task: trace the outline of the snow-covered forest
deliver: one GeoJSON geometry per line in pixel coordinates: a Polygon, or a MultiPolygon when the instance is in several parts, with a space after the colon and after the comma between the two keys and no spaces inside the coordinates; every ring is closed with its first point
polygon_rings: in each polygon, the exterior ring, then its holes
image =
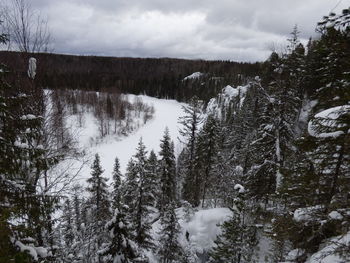
{"type": "MultiPolygon", "coordinates": [[[[2,63],[0,70],[0,262],[126,263],[130,262],[169,263],[223,263],[276,262],[339,263],[350,262],[350,7],[341,13],[324,16],[316,26],[319,37],[302,44],[298,27],[294,26],[283,52],[273,51],[266,61],[254,65],[259,74],[254,75],[227,76],[218,67],[208,65],[200,72],[193,66],[191,74],[168,78],[173,82],[169,87],[157,87],[159,98],[136,94],[121,93],[119,89],[105,88],[54,87],[39,85],[36,79],[45,73],[45,68],[38,69],[41,62],[36,56],[38,52],[46,52],[45,26],[37,37],[37,47],[30,46],[32,42],[21,42],[19,61],[24,65],[25,71],[2,63]],[[177,91],[187,89],[192,92],[179,96],[177,91]],[[182,97],[182,102],[174,101],[176,96],[182,97]]],[[[11,40],[11,27],[6,27],[0,35],[1,45],[6,46],[11,40]]],[[[0,22],[11,26],[11,16],[0,13],[0,22]]]]}

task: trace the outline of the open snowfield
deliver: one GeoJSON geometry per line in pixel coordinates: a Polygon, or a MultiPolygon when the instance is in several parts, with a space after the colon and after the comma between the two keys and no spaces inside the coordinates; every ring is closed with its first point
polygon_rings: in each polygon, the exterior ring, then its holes
{"type": "Polygon", "coordinates": [[[153,105],[155,110],[154,117],[144,125],[128,136],[110,136],[98,143],[92,143],[93,139],[98,136],[98,130],[97,125],[92,113],[86,113],[84,117],[85,121],[84,127],[78,131],[78,137],[79,143],[86,151],[91,160],[81,171],[79,175],[81,183],[90,176],[90,166],[93,157],[97,152],[101,158],[101,165],[105,171],[103,176],[111,178],[115,157],[119,158],[121,167],[121,171],[124,175],[127,164],[131,157],[135,154],[137,145],[141,136],[148,152],[153,149],[158,155],[160,148],[160,141],[163,136],[165,128],[168,127],[171,137],[175,144],[175,153],[178,154],[181,147],[178,140],[179,130],[178,118],[183,114],[182,107],[183,104],[173,100],[159,99],[143,95],[127,95],[129,101],[133,101],[137,97],[141,98],[143,102],[149,105],[153,105]]]}

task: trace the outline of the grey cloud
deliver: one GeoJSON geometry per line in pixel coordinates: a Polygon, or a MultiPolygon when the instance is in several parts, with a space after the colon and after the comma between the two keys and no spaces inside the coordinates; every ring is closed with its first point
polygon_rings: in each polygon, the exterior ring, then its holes
{"type": "MultiPolygon", "coordinates": [[[[324,15],[328,14],[337,4],[338,0],[214,0],[179,0],[175,1],[155,0],[31,0],[31,5],[49,18],[49,22],[54,40],[55,52],[121,56],[202,58],[207,59],[228,59],[242,61],[253,61],[266,59],[270,52],[267,46],[273,42],[278,44],[284,42],[296,23],[301,31],[301,37],[305,40],[311,35],[315,35],[314,29],[317,21],[324,15]]],[[[337,6],[337,11],[347,7],[344,0],[337,6]]]]}

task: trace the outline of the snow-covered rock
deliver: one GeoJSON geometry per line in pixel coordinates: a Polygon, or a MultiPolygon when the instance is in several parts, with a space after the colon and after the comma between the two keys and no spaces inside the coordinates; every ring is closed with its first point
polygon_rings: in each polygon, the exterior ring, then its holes
{"type": "Polygon", "coordinates": [[[199,72],[195,72],[190,75],[185,77],[183,80],[196,79],[197,79],[204,75],[204,73],[199,72]]]}
{"type": "Polygon", "coordinates": [[[241,107],[244,101],[249,85],[243,86],[238,86],[235,88],[229,85],[225,86],[216,98],[212,98],[208,103],[206,110],[207,113],[210,113],[216,115],[219,119],[223,118],[222,114],[225,110],[230,104],[233,100],[238,99],[239,107],[241,107]]]}
{"type": "Polygon", "coordinates": [[[337,211],[333,211],[329,213],[328,216],[330,218],[334,220],[342,220],[343,218],[343,216],[337,211]]]}

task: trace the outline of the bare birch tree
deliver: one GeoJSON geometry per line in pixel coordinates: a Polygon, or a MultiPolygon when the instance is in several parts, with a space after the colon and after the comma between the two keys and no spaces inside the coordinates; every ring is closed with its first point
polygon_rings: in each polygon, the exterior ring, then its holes
{"type": "Polygon", "coordinates": [[[41,52],[50,52],[49,45],[51,41],[51,37],[48,26],[47,19],[44,19],[39,12],[33,9],[28,0],[9,0],[7,5],[2,6],[0,13],[2,13],[4,24],[3,26],[6,33],[9,37],[9,49],[13,49],[28,53],[41,52]]]}

